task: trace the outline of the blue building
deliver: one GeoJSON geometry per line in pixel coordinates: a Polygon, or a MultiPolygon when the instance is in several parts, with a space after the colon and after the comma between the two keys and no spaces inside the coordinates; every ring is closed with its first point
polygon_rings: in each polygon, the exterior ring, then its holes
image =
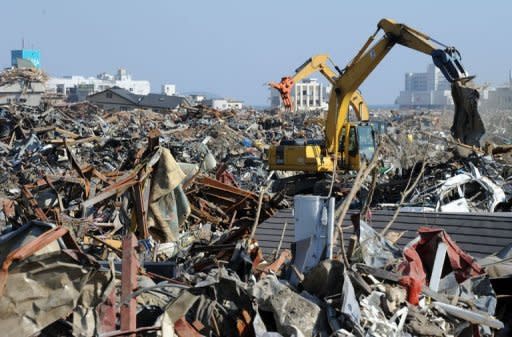
{"type": "Polygon", "coordinates": [[[12,50],[11,53],[11,64],[14,68],[18,66],[18,59],[22,59],[26,60],[31,61],[35,68],[40,69],[40,51],[38,50],[33,50],[24,49],[20,50],[12,50]]]}

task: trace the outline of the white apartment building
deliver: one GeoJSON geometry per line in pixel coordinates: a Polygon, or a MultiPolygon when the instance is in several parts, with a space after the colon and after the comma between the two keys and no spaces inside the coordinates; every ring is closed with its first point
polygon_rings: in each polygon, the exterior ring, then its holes
{"type": "Polygon", "coordinates": [[[162,85],[162,91],[161,93],[168,96],[176,95],[176,85],[172,84],[166,84],[162,85]]]}
{"type": "Polygon", "coordinates": [[[427,67],[427,71],[422,73],[405,73],[405,90],[401,91],[399,96],[394,103],[398,104],[401,108],[415,108],[419,107],[424,108],[436,108],[454,105],[451,93],[451,85],[444,77],[439,69],[434,64],[431,64],[427,67]]]}
{"type": "Polygon", "coordinates": [[[208,100],[207,99],[205,95],[199,94],[192,94],[188,96],[190,101],[191,101],[193,105],[201,104],[208,100]]]}
{"type": "Polygon", "coordinates": [[[121,68],[115,75],[113,75],[106,73],[102,73],[94,77],[73,76],[55,77],[51,77],[48,81],[46,85],[48,92],[62,94],[69,97],[74,95],[74,100],[84,100],[86,96],[98,92],[114,87],[119,87],[129,91],[134,94],[142,95],[146,95],[150,93],[150,82],[145,80],[133,80],[131,76],[126,70],[121,68]]]}
{"type": "MultiPolygon", "coordinates": [[[[327,110],[328,102],[331,86],[327,84],[327,86],[320,82],[315,78],[308,78],[297,83],[293,86],[291,94],[293,107],[294,112],[295,111],[327,110]]],[[[277,108],[282,106],[279,92],[277,90],[270,88],[270,104],[272,108],[277,108]]]]}
{"type": "Polygon", "coordinates": [[[229,99],[219,98],[217,99],[213,99],[206,101],[207,105],[214,109],[219,110],[241,110],[243,107],[243,102],[241,101],[229,99]]]}

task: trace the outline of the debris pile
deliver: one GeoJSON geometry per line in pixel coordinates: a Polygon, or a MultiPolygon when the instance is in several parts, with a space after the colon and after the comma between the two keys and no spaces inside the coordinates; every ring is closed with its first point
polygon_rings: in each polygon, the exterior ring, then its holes
{"type": "Polygon", "coordinates": [[[48,75],[41,70],[34,68],[10,68],[3,70],[0,74],[0,85],[10,84],[16,82],[20,81],[35,82],[40,82],[45,83],[48,79],[48,75]]]}
{"type": "Polygon", "coordinates": [[[380,144],[382,169],[371,170],[373,178],[339,174],[329,208],[316,207],[314,219],[309,219],[308,196],[302,204],[270,186],[286,174],[269,174],[264,163],[264,145],[298,136],[319,139],[323,131],[317,117],[307,113],[283,116],[247,111],[242,113],[222,112],[199,106],[164,115],[147,111],[105,112],[88,102],[63,106],[33,107],[18,105],[3,106],[0,112],[0,294],[0,324],[6,336],[116,336],[121,335],[182,336],[491,336],[511,330],[510,303],[499,297],[510,295],[497,283],[510,281],[510,247],[479,262],[461,249],[442,228],[419,227],[418,237],[403,248],[357,217],[351,226],[334,227],[334,218],[345,219],[344,205],[359,208],[372,206],[393,207],[399,211],[494,212],[511,210],[511,173],[507,147],[493,145],[484,151],[445,140],[434,126],[416,117],[392,121],[380,144]],[[295,246],[290,250],[280,248],[287,227],[266,233],[277,243],[274,253],[265,256],[255,235],[258,224],[273,217],[278,209],[295,205],[295,230],[295,246]],[[364,186],[352,203],[352,186],[364,186]],[[351,227],[354,235],[344,236],[351,227]]]}
{"type": "MultiPolygon", "coordinates": [[[[463,144],[452,137],[447,130],[450,123],[443,122],[443,117],[437,113],[394,112],[388,121],[387,132],[381,136],[382,154],[380,158],[383,168],[377,178],[373,198],[369,201],[373,207],[386,208],[400,208],[411,211],[452,212],[510,212],[512,207],[512,147],[493,143],[488,138],[482,148],[463,144]]],[[[367,190],[372,188],[368,182],[364,185],[367,190]]]]}
{"type": "MultiPolygon", "coordinates": [[[[127,234],[121,241],[97,239],[96,243],[78,245],[66,227],[33,221],[1,236],[2,272],[0,276],[2,325],[7,336],[24,336],[35,335],[112,336],[124,334],[175,336],[372,336],[461,336],[468,335],[493,336],[496,331],[510,326],[504,310],[497,310],[497,296],[484,268],[458,247],[441,228],[419,228],[419,237],[402,250],[375,232],[363,221],[354,224],[360,234],[348,257],[348,265],[337,259],[324,259],[315,266],[301,270],[295,265],[297,257],[285,249],[277,259],[265,261],[255,241],[246,236],[239,236],[235,227],[223,237],[197,240],[187,249],[181,248],[182,240],[172,248],[179,253],[171,258],[170,247],[164,244],[152,251],[146,240],[137,240],[133,234],[127,234]]],[[[510,281],[510,268],[505,273],[510,281]]]]}
{"type": "MultiPolygon", "coordinates": [[[[372,204],[381,208],[388,208],[401,207],[405,210],[410,210],[436,212],[510,212],[512,208],[512,178],[510,170],[510,164],[502,164],[487,156],[473,156],[469,158],[461,158],[454,154],[451,159],[438,162],[418,162],[412,167],[403,171],[399,174],[387,177],[388,181],[383,181],[376,188],[372,204]],[[417,182],[401,202],[402,193],[411,182],[411,177],[417,178],[417,182]]],[[[445,151],[449,157],[450,151],[445,151]]]]}
{"type": "Polygon", "coordinates": [[[253,186],[266,178],[266,172],[261,168],[262,162],[254,154],[259,149],[240,144],[243,134],[230,128],[223,120],[212,117],[189,121],[188,136],[181,129],[166,127],[184,116],[166,116],[148,112],[130,113],[124,112],[99,115],[99,110],[89,104],[78,104],[69,108],[31,109],[17,105],[0,111],[4,122],[2,150],[1,194],[8,197],[3,210],[10,223],[21,225],[31,220],[52,221],[58,224],[84,222],[102,230],[129,226],[134,213],[144,212],[148,219],[138,219],[142,230],[146,238],[149,232],[160,241],[167,242],[176,239],[178,229],[191,214],[187,227],[206,222],[223,228],[253,221],[258,203],[263,204],[260,221],[265,220],[282,201],[279,195],[265,195],[259,200],[256,187],[246,191],[245,186],[253,186]],[[160,214],[156,208],[167,208],[171,204],[175,205],[170,214],[160,214]],[[164,221],[173,228],[174,233],[165,233],[164,221]],[[187,162],[177,162],[171,152],[180,153],[177,157],[187,162]],[[221,146],[221,142],[234,142],[232,147],[221,146]],[[217,157],[227,158],[217,165],[217,157]],[[202,122],[207,123],[206,127],[201,126],[202,122]]]}
{"type": "Polygon", "coordinates": [[[141,285],[169,279],[182,285],[181,289],[188,288],[194,280],[237,253],[240,257],[240,270],[246,270],[249,259],[240,247],[240,239],[249,236],[257,224],[273,215],[276,209],[286,204],[281,195],[243,189],[241,185],[254,186],[257,174],[250,173],[250,179],[240,179],[244,175],[261,167],[254,158],[259,150],[244,141],[244,131],[232,129],[216,112],[202,108],[184,111],[181,115],[162,115],[144,111],[106,114],[90,104],[77,104],[46,109],[14,105],[4,107],[1,111],[2,125],[1,200],[2,244],[2,278],[0,284],[5,291],[0,312],[11,336],[52,335],[66,331],[71,335],[96,335],[108,331],[128,329],[123,321],[151,320],[153,311],[165,308],[150,306],[142,318],[130,312],[129,318],[116,319],[117,308],[125,305],[114,299],[117,292],[131,296],[136,287],[126,288],[125,283],[134,284],[140,276],[141,285]],[[188,158],[187,162],[177,162],[171,152],[179,152],[179,158],[188,158]],[[187,120],[188,136],[177,126],[187,120]],[[120,270],[131,278],[127,281],[120,279],[120,270]],[[178,281],[177,275],[188,275],[189,280],[178,281]],[[217,164],[216,156],[231,159],[217,164]],[[129,259],[124,252],[130,247],[129,259]],[[21,324],[28,319],[31,324],[21,324]]]}

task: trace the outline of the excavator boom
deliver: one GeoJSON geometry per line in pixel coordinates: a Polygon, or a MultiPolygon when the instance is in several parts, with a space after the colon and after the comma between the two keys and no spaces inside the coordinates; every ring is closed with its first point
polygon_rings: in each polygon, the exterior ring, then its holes
{"type": "MultiPolygon", "coordinates": [[[[314,172],[332,172],[335,166],[334,157],[327,155],[325,150],[324,141],[312,141],[300,140],[298,141],[286,141],[277,146],[271,146],[268,153],[268,160],[270,169],[314,172]]],[[[291,90],[294,84],[315,72],[320,72],[333,86],[340,72],[335,72],[327,63],[329,59],[328,55],[320,54],[310,58],[296,70],[293,76],[283,77],[280,83],[269,83],[270,86],[276,89],[280,92],[283,104],[287,110],[291,111],[293,107],[293,103],[291,97],[291,90]]],[[[353,111],[358,121],[366,122],[369,118],[369,110],[360,93],[356,90],[352,95],[349,104],[353,111]]],[[[322,123],[325,124],[325,118],[322,123]]]]}
{"type": "Polygon", "coordinates": [[[412,49],[431,56],[435,64],[441,71],[448,81],[464,83],[471,79],[464,69],[460,61],[460,55],[455,48],[442,45],[425,34],[407,26],[388,19],[382,19],[377,26],[377,30],[368,40],[354,58],[343,70],[341,75],[337,77],[330,100],[325,133],[327,153],[338,153],[341,131],[339,127],[346,121],[348,109],[353,92],[357,89],[378,65],[395,45],[399,44],[412,49]],[[385,33],[377,42],[373,44],[376,36],[381,30],[385,33]],[[445,49],[440,49],[435,45],[439,45],[445,49]]]}
{"type": "Polygon", "coordinates": [[[294,75],[283,77],[279,83],[272,82],[268,83],[271,87],[279,91],[283,105],[288,110],[293,111],[293,106],[291,96],[291,92],[293,85],[313,73],[318,72],[322,73],[333,85],[337,75],[328,65],[329,56],[326,54],[320,54],[312,57],[307,60],[298,68],[296,70],[294,75]]]}
{"type": "MultiPolygon", "coordinates": [[[[293,76],[284,76],[279,83],[269,82],[269,86],[279,91],[283,104],[286,110],[293,111],[293,103],[291,97],[291,91],[295,83],[296,83],[316,72],[320,72],[332,85],[335,85],[338,74],[327,64],[330,59],[327,54],[318,54],[305,61],[301,66],[297,68],[293,76]]],[[[367,121],[369,118],[369,113],[368,108],[361,94],[357,91],[353,93],[350,101],[350,105],[356,115],[357,120],[362,121],[367,121]]]]}
{"type": "MultiPolygon", "coordinates": [[[[294,76],[284,77],[280,83],[269,84],[280,92],[285,108],[289,109],[293,106],[290,93],[294,84],[315,71],[319,71],[331,82],[332,87],[325,124],[325,140],[320,142],[289,142],[269,148],[269,166],[274,169],[315,172],[332,172],[339,162],[346,169],[359,169],[361,160],[370,160],[373,155],[375,140],[371,126],[366,123],[350,123],[349,118],[350,106],[355,113],[358,121],[368,121],[368,110],[357,90],[359,87],[386,56],[393,47],[398,44],[431,56],[433,61],[453,87],[468,89],[463,85],[471,79],[462,65],[459,52],[453,47],[448,47],[417,30],[389,19],[381,19],[377,25],[377,29],[343,70],[336,67],[336,72],[328,66],[328,55],[318,55],[309,59],[297,69],[294,76]],[[376,36],[382,31],[383,35],[375,42],[376,36]]],[[[456,97],[473,94],[468,90],[451,89],[461,93],[456,97]]],[[[465,105],[455,103],[456,107],[463,109],[465,105]]]]}

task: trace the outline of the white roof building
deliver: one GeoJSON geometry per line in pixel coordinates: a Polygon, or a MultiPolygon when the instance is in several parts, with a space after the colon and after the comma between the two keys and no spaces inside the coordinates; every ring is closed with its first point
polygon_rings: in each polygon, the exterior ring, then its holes
{"type": "Polygon", "coordinates": [[[143,80],[133,80],[130,74],[128,74],[126,70],[121,68],[115,76],[107,73],[102,73],[94,77],[75,76],[53,77],[49,79],[46,85],[48,92],[63,94],[69,96],[78,87],[87,87],[90,92],[88,94],[99,92],[112,87],[119,87],[125,89],[134,94],[143,95],[149,94],[151,89],[149,81],[143,80]]]}

